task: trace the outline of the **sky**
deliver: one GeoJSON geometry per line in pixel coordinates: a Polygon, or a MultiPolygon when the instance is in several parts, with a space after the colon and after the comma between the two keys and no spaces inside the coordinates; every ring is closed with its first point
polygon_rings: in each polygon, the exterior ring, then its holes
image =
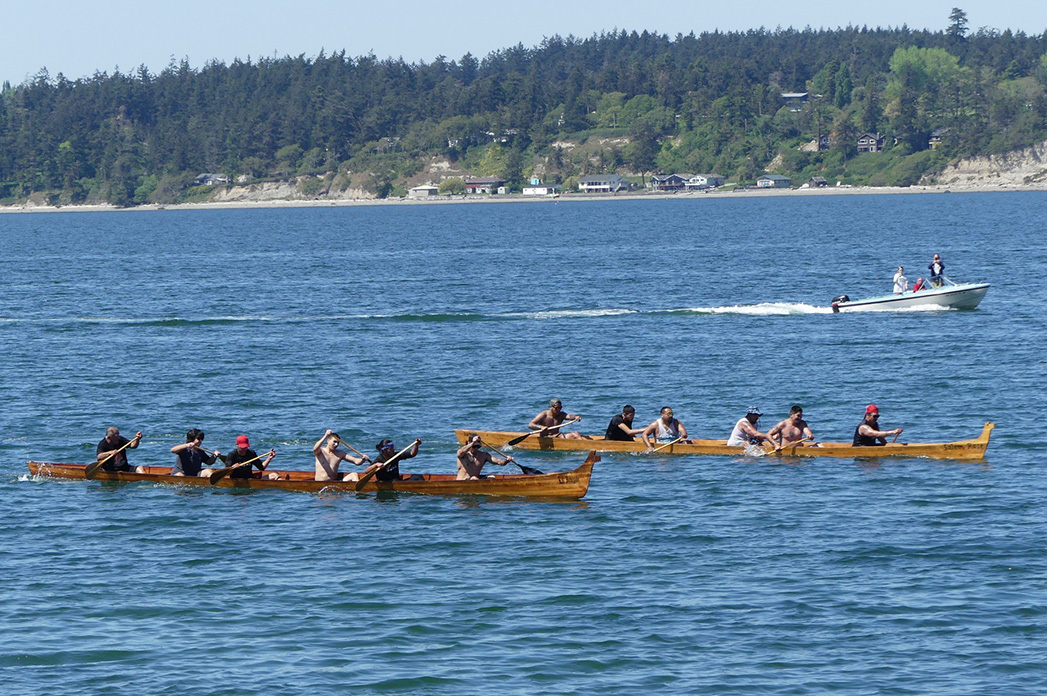
{"type": "Polygon", "coordinates": [[[11,2],[3,11],[0,39],[0,80],[19,85],[46,68],[52,79],[60,73],[71,80],[103,72],[132,72],[142,65],[157,74],[173,61],[187,60],[196,69],[213,59],[228,63],[235,59],[329,54],[344,50],[349,57],[372,53],[378,58],[402,58],[409,62],[429,62],[441,55],[456,61],[468,52],[479,58],[499,49],[522,44],[529,48],[554,35],[583,37],[617,29],[679,34],[783,27],[835,29],[846,25],[945,30],[952,7],[964,8],[971,32],[983,27],[1041,34],[1047,31],[1047,0],[879,0],[874,3],[809,0],[803,3],[699,1],[649,4],[635,0],[585,3],[541,0],[504,3],[451,1],[418,3],[381,3],[352,0],[311,0],[298,4],[284,0],[231,0],[176,2],[52,0],[46,3],[11,2]]]}

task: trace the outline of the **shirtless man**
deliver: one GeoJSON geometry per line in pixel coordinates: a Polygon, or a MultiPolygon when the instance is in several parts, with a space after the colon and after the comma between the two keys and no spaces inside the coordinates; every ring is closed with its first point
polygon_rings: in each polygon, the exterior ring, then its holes
{"type": "Polygon", "coordinates": [[[756,426],[759,419],[763,414],[757,406],[750,406],[745,416],[737,422],[727,441],[727,446],[759,445],[765,441],[775,446],[772,437],[757,430],[756,426]]]}
{"type": "Polygon", "coordinates": [[[641,438],[648,450],[653,449],[657,443],[667,443],[682,438],[682,442],[688,443],[686,429],[680,421],[674,418],[674,414],[671,407],[666,406],[661,409],[660,417],[645,428],[641,434],[641,438]]]}
{"type": "Polygon", "coordinates": [[[472,433],[468,438],[465,445],[457,451],[457,480],[477,480],[481,478],[481,470],[486,463],[491,463],[502,466],[510,462],[515,461],[511,455],[505,458],[496,457],[489,453],[481,450],[482,444],[480,436],[472,433]]]}
{"type": "Polygon", "coordinates": [[[540,431],[539,437],[564,437],[570,439],[583,439],[582,435],[576,432],[565,433],[558,430],[549,431],[548,428],[561,424],[566,421],[580,422],[582,419],[580,415],[563,412],[561,401],[557,398],[550,400],[550,407],[535,416],[528,425],[528,429],[540,431]]]}
{"type": "Polygon", "coordinates": [[[358,465],[371,461],[369,456],[365,455],[359,458],[350,456],[347,452],[337,449],[341,438],[329,428],[320,439],[314,445],[313,450],[315,457],[315,481],[359,481],[359,474],[355,472],[350,472],[343,475],[339,472],[340,461],[346,461],[358,465]]]}
{"type": "Polygon", "coordinates": [[[886,445],[888,436],[897,436],[904,432],[902,428],[880,431],[878,423],[879,408],[873,403],[867,406],[863,420],[856,429],[853,440],[853,446],[879,446],[886,445]]]}
{"type": "Polygon", "coordinates": [[[814,437],[812,432],[808,425],[803,419],[803,407],[795,404],[790,410],[789,417],[775,425],[767,434],[776,442],[778,447],[786,447],[806,438],[813,441],[814,437]]]}

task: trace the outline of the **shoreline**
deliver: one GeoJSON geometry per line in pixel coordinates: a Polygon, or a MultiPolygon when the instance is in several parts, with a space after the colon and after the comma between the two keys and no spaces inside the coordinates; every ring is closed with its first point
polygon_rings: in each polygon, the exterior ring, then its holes
{"type": "Polygon", "coordinates": [[[684,192],[665,192],[645,191],[616,194],[597,194],[575,193],[556,196],[524,196],[520,194],[439,196],[419,199],[404,198],[386,199],[347,198],[343,199],[298,199],[276,198],[271,199],[169,204],[151,204],[122,208],[107,204],[91,204],[52,206],[29,203],[18,205],[0,206],[0,214],[86,212],[132,212],[178,210],[268,209],[333,207],[477,204],[586,202],[597,201],[694,199],[727,199],[757,197],[789,197],[856,195],[905,195],[961,193],[1028,192],[1047,191],[1047,184],[999,184],[995,185],[920,185],[908,187],[832,187],[805,189],[750,189],[727,191],[711,190],[684,192]]]}

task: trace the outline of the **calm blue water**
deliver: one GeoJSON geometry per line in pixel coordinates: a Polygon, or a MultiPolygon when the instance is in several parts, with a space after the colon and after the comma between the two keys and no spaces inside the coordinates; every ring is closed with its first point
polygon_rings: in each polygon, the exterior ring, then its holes
{"type": "MultiPolygon", "coordinates": [[[[1043,648],[1047,634],[1047,484],[1043,424],[1046,243],[1042,229],[1047,193],[761,198],[251,210],[0,215],[0,517],[0,694],[624,694],[656,693],[1037,694],[1047,691],[1043,648]],[[221,491],[28,479],[26,460],[89,461],[107,425],[146,433],[131,462],[165,465],[190,426],[207,431],[206,445],[227,451],[240,432],[279,452],[274,466],[309,469],[312,443],[330,426],[366,452],[382,437],[423,440],[423,453],[403,470],[453,472],[453,427],[518,429],[556,395],[595,432],[627,401],[647,423],[667,404],[696,436],[724,437],[751,402],[763,407],[765,428],[799,402],[820,439],[848,440],[869,401],[880,405],[884,427],[905,427],[904,441],[973,438],[987,419],[998,424],[986,463],[828,460],[786,462],[751,459],[606,455],[582,503],[221,491]],[[829,299],[883,294],[897,264],[920,276],[936,251],[954,280],[994,283],[979,310],[831,315],[829,299]]],[[[547,471],[577,466],[577,455],[520,452],[520,460],[547,471]]]]}

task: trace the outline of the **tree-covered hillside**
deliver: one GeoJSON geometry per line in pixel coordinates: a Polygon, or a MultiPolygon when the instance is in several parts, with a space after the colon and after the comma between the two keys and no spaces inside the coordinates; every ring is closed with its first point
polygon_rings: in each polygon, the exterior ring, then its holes
{"type": "Polygon", "coordinates": [[[203,171],[246,182],[302,176],[306,194],[361,186],[383,196],[398,191],[432,159],[443,157],[470,174],[501,176],[517,187],[536,171],[548,181],[566,181],[590,173],[716,172],[738,181],[750,181],[770,167],[793,176],[819,175],[855,183],[908,185],[957,157],[1003,152],[1047,139],[1047,37],[984,29],[969,33],[963,11],[954,10],[943,32],[855,27],[826,31],[784,29],[668,36],[620,31],[583,39],[552,37],[533,49],[518,45],[477,60],[472,55],[417,64],[344,54],[208,64],[197,70],[175,62],[156,76],[143,67],[133,74],[99,74],[75,81],[43,72],[20,86],[4,85],[0,98],[0,201],[13,202],[41,192],[57,204],[103,199],[120,205],[195,199],[211,191],[193,181],[203,171]],[[859,154],[855,142],[865,132],[884,134],[885,152],[859,154]],[[787,103],[781,94],[807,92],[809,97],[787,103]],[[821,137],[824,149],[798,148],[821,137]]]}

